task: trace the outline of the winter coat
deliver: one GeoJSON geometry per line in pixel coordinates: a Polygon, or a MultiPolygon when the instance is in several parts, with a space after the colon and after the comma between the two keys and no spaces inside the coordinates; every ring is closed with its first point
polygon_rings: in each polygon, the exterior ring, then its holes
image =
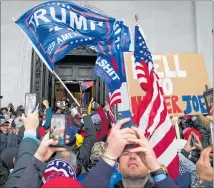
{"type": "MultiPolygon", "coordinates": [[[[26,138],[22,141],[18,157],[19,157],[16,165],[15,166],[14,170],[10,176],[6,185],[6,187],[14,187],[14,185],[18,188],[40,187],[42,183],[42,176],[47,164],[42,162],[38,160],[34,157],[33,156],[35,152],[38,147],[38,143],[36,146],[35,143],[35,139],[31,138],[26,138]],[[28,142],[26,144],[26,139],[27,139],[28,142]]],[[[95,131],[95,127],[90,117],[91,116],[84,116],[83,119],[85,126],[86,132],[86,136],[83,143],[81,147],[78,148],[75,152],[77,156],[78,163],[80,163],[84,166],[87,166],[89,162],[91,150],[96,140],[95,131]]]]}
{"type": "Polygon", "coordinates": [[[28,165],[28,164],[32,159],[32,158],[36,151],[39,145],[39,141],[31,138],[24,138],[21,143],[20,146],[19,151],[17,157],[17,161],[15,166],[6,183],[4,187],[9,187],[7,188],[15,187],[16,182],[22,177],[23,173],[28,165]]]}

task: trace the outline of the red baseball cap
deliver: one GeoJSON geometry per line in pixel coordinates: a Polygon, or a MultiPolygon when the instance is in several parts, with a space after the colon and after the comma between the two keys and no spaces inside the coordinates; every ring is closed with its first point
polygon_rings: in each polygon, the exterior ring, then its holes
{"type": "Polygon", "coordinates": [[[189,136],[192,134],[190,133],[193,133],[198,137],[201,142],[202,138],[202,137],[199,131],[193,128],[190,128],[185,131],[184,129],[184,139],[187,140],[188,140],[189,136]]]}

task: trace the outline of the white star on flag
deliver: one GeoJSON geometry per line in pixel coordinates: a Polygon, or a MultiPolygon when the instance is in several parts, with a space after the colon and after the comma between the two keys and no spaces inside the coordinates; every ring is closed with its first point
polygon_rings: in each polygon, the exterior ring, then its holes
{"type": "Polygon", "coordinates": [[[53,30],[53,28],[51,28],[50,27],[49,32],[52,32],[53,30]]]}

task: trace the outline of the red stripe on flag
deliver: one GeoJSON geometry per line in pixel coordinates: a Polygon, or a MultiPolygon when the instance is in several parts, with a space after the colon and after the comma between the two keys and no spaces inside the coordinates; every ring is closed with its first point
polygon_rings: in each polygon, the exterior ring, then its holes
{"type": "Polygon", "coordinates": [[[172,180],[176,179],[179,175],[179,167],[178,169],[179,165],[179,159],[178,155],[176,155],[169,165],[168,164],[167,169],[169,173],[169,175],[172,180]]]}
{"type": "Polygon", "coordinates": [[[118,103],[122,102],[121,101],[121,93],[119,92],[117,93],[116,93],[112,96],[110,98],[110,106],[112,107],[118,103]],[[114,100],[116,97],[119,99],[114,100]],[[119,97],[120,98],[118,98],[118,97],[119,97]]]}
{"type": "Polygon", "coordinates": [[[176,135],[175,134],[174,128],[172,126],[169,131],[166,134],[165,132],[165,136],[158,142],[158,144],[153,147],[153,149],[155,153],[157,158],[159,158],[170,145],[175,138],[176,135]]]}
{"type": "Polygon", "coordinates": [[[110,61],[112,62],[113,67],[116,72],[118,72],[118,68],[119,70],[118,65],[115,60],[114,57],[110,57],[110,61]]]}
{"type": "MultiPolygon", "coordinates": [[[[151,87],[147,90],[146,94],[143,99],[139,108],[139,111],[138,109],[135,119],[138,121],[135,123],[139,124],[139,122],[142,115],[143,117],[143,113],[144,114],[152,99],[153,93],[153,87],[151,87]]],[[[149,84],[153,84],[154,78],[152,73],[151,79],[151,83],[149,84]]],[[[148,67],[144,67],[147,68],[148,71],[148,67]]]]}
{"type": "Polygon", "coordinates": [[[174,178],[178,176],[179,172],[178,156],[177,153],[176,146],[174,146],[175,140],[176,138],[175,131],[169,119],[166,106],[164,102],[162,88],[159,87],[158,78],[154,71],[154,66],[151,54],[147,46],[144,38],[138,25],[135,28],[135,49],[134,53],[135,57],[135,68],[137,75],[137,77],[141,87],[146,93],[137,110],[134,118],[139,125],[139,127],[145,131],[145,135],[153,146],[154,151],[158,159],[166,165],[169,171],[169,175],[174,178]],[[170,154],[169,158],[165,158],[165,157],[170,154]]]}
{"type": "Polygon", "coordinates": [[[154,118],[157,116],[157,112],[159,109],[161,105],[160,94],[159,96],[159,92],[158,90],[158,94],[152,105],[152,109],[149,115],[149,119],[147,129],[148,129],[152,126],[154,122],[154,118]]]}

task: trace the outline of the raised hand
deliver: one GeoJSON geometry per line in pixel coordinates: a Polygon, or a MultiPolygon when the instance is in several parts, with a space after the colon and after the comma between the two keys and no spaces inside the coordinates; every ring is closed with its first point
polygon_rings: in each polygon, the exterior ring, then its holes
{"type": "Polygon", "coordinates": [[[184,150],[189,153],[190,152],[196,149],[197,148],[201,150],[203,149],[202,145],[198,137],[196,135],[195,137],[198,143],[194,143],[194,146],[191,146],[190,142],[191,144],[191,134],[188,138],[187,142],[184,147],[184,150]]]}
{"type": "Polygon", "coordinates": [[[121,155],[124,150],[125,147],[128,143],[129,145],[128,138],[137,138],[135,132],[131,128],[127,128],[121,129],[122,125],[130,121],[130,118],[126,118],[117,122],[117,124],[112,126],[111,132],[107,140],[107,147],[106,154],[112,159],[117,160],[121,155]]]}
{"type": "Polygon", "coordinates": [[[47,108],[49,108],[49,104],[48,100],[43,100],[43,105],[47,108]]]}
{"type": "MultiPolygon", "coordinates": [[[[66,148],[63,148],[51,147],[51,145],[57,145],[58,141],[54,141],[53,139],[49,139],[49,133],[50,135],[49,131],[44,137],[37,150],[34,156],[41,161],[45,162],[46,161],[51,157],[54,152],[59,152],[66,151],[66,148]]],[[[66,142],[68,145],[69,141],[69,136],[66,136],[66,142]]]]}
{"type": "Polygon", "coordinates": [[[197,174],[200,178],[201,179],[208,181],[212,181],[213,179],[213,169],[210,162],[210,156],[212,151],[212,147],[208,147],[202,151],[199,159],[197,163],[196,164],[197,174]]]}
{"type": "Polygon", "coordinates": [[[144,164],[150,171],[154,171],[160,168],[160,164],[157,159],[153,150],[152,147],[148,141],[145,137],[142,131],[139,130],[141,129],[134,127],[130,128],[134,131],[137,137],[138,138],[127,138],[128,142],[131,144],[135,144],[136,146],[136,147],[130,150],[129,151],[129,152],[138,153],[141,159],[144,164]]]}
{"type": "Polygon", "coordinates": [[[28,113],[26,118],[23,112],[21,119],[23,120],[24,124],[25,130],[36,131],[39,125],[39,121],[38,110],[36,110],[32,113],[28,113]]]}

